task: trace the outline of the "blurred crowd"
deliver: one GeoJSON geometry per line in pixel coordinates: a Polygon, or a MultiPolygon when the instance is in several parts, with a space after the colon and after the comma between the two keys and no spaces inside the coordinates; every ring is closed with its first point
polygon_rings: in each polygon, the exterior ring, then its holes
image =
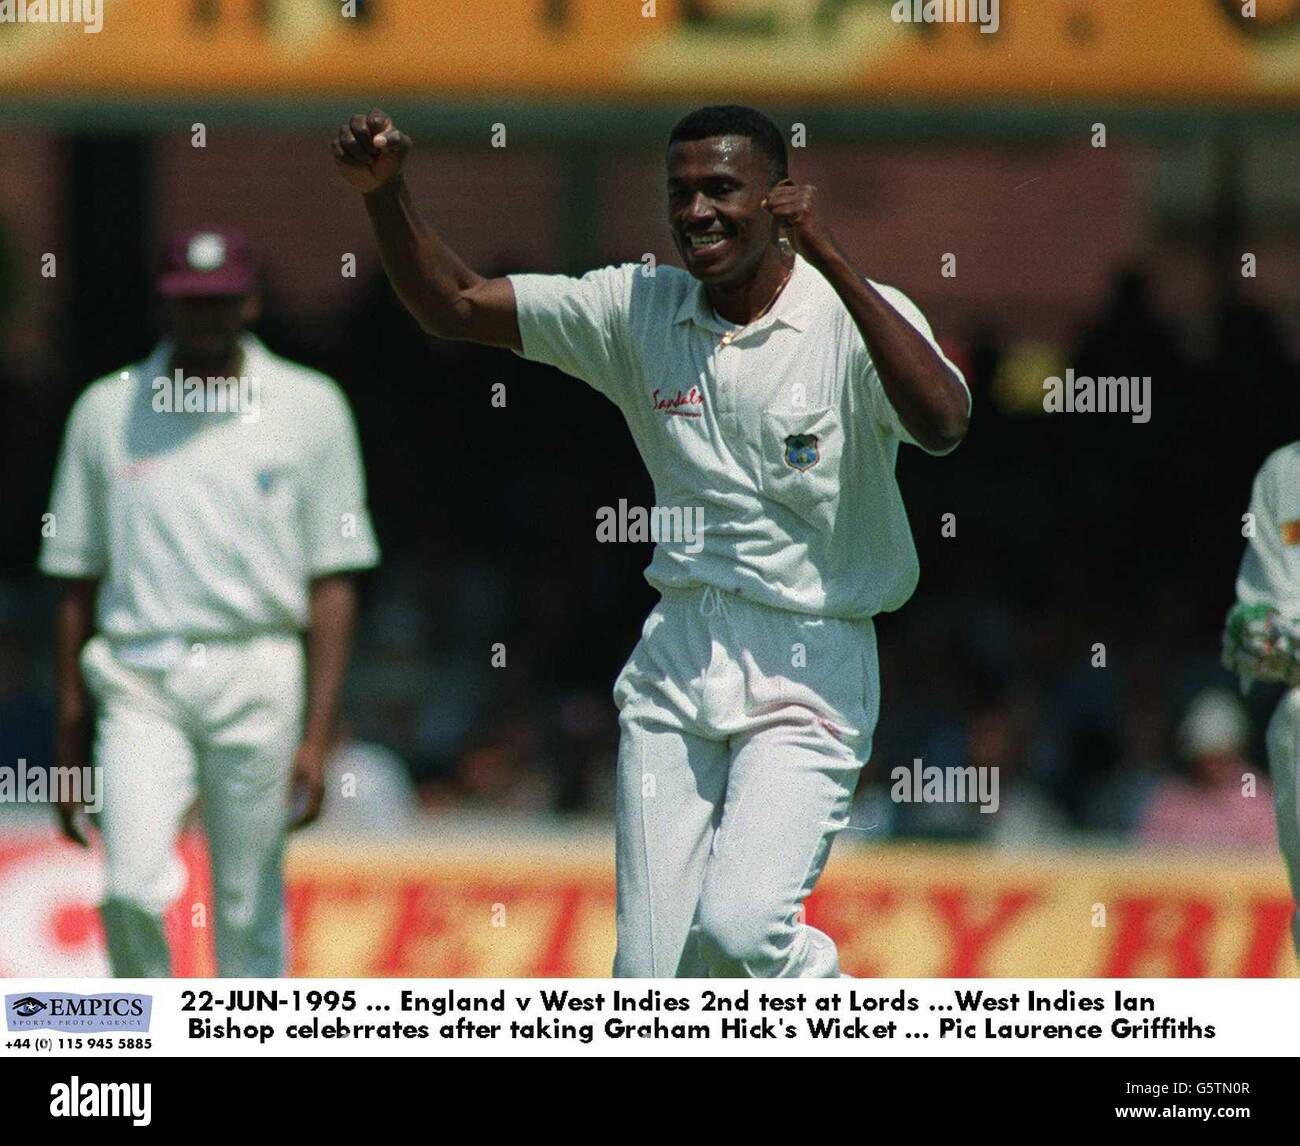
{"type": "MultiPolygon", "coordinates": [[[[1025,355],[995,324],[941,334],[972,383],[976,409],[970,438],[946,460],[903,448],[898,468],[921,560],[921,587],[901,612],[879,618],[883,710],[851,825],[859,837],[985,840],[1010,846],[1092,840],[1270,847],[1273,811],[1261,738],[1277,691],[1258,684],[1245,698],[1218,664],[1219,636],[1243,545],[1241,523],[1254,471],[1269,451],[1300,436],[1300,378],[1291,344],[1277,317],[1230,296],[1211,314],[1162,316],[1141,270],[1124,271],[1073,346],[1048,348],[1048,357],[1085,375],[1150,375],[1153,417],[1138,425],[1122,414],[1043,415],[1041,369],[1024,379],[1025,355]],[[998,768],[1001,807],[899,803],[889,797],[895,768],[925,765],[998,768]],[[954,514],[955,537],[940,528],[944,514],[954,514]]],[[[494,816],[611,816],[617,725],[610,689],[655,596],[641,576],[650,547],[596,541],[596,509],[611,504],[652,505],[654,495],[617,410],[581,384],[507,352],[425,339],[378,278],[356,312],[288,322],[271,294],[258,332],[273,350],[327,371],[341,382],[358,416],[384,565],[361,582],[363,610],[334,771],[352,778],[356,799],[335,799],[326,823],[378,831],[413,828],[450,810],[494,816]],[[491,399],[504,383],[505,408],[491,399]]],[[[9,460],[0,522],[0,762],[51,760],[53,589],[31,571],[64,416],[85,378],[50,377],[42,390],[0,384],[0,446],[9,460]]]]}

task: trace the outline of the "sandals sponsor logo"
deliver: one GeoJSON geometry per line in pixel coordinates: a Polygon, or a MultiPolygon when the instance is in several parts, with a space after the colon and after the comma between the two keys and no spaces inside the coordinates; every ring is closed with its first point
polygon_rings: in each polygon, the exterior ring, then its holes
{"type": "Polygon", "coordinates": [[[106,1032],[148,1031],[151,1014],[151,996],[133,993],[84,995],[61,992],[38,992],[24,995],[16,994],[6,996],[6,1018],[8,1031],[27,1031],[44,1029],[79,1034],[106,1032]]]}
{"type": "Polygon", "coordinates": [[[652,403],[655,410],[666,415],[698,418],[702,416],[702,408],[705,403],[703,394],[698,387],[693,386],[687,391],[677,390],[670,395],[657,387],[652,393],[652,403]]]}

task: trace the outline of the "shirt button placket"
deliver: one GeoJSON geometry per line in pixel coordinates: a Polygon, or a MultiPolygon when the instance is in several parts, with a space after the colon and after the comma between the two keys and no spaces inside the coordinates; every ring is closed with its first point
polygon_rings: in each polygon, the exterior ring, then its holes
{"type": "Polygon", "coordinates": [[[710,360],[712,364],[714,387],[717,398],[717,409],[719,414],[733,415],[735,411],[735,403],[734,388],[731,384],[729,368],[734,355],[731,344],[723,345],[715,331],[708,334],[714,341],[710,360]]]}

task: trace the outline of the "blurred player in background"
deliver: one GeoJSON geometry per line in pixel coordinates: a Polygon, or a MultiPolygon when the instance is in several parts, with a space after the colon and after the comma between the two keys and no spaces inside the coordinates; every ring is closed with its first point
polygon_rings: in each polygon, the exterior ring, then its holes
{"type": "Polygon", "coordinates": [[[386,271],[409,311],[433,335],[505,347],[583,379],[620,407],[655,484],[657,508],[703,517],[703,540],[660,536],[646,577],[662,595],[614,689],[621,727],[616,808],[617,976],[835,977],[841,973],[834,943],[799,915],[848,812],[880,707],[873,614],[903,605],[917,584],[917,557],[893,469],[900,440],[946,454],[965,436],[971,406],[964,379],[939,350],[922,315],[902,293],[865,280],[824,231],[811,188],[788,179],[785,143],[774,123],[751,108],[702,108],[673,128],[667,154],[668,217],[685,269],[624,264],[576,277],[528,274],[486,280],[468,268],[419,217],[400,172],[411,142],[382,111],[354,117],[340,129],[333,151],[342,174],[363,195],[386,271]]]}
{"type": "MultiPolygon", "coordinates": [[[[84,767],[93,697],[94,755],[104,805],[96,821],[105,845],[106,887],[102,909],[112,970],[118,976],[165,976],[171,971],[162,914],[183,890],[186,873],[173,848],[187,809],[199,798],[211,857],[218,972],[226,976],[276,976],[283,972],[282,859],[286,830],[316,818],[324,796],[324,768],[355,619],[355,593],[348,572],[373,566],[379,557],[366,507],[362,464],[350,410],[333,380],[275,355],[245,328],[258,316],[257,275],[247,243],[239,233],[214,230],[179,233],[168,246],[159,284],[168,334],[145,361],[92,383],[73,407],[59,460],[41,569],[66,581],[57,621],[59,765],[84,767]]],[[[58,808],[65,835],[84,845],[79,807],[65,803],[58,808]]]]}
{"type": "MultiPolygon", "coordinates": [[[[1279,843],[1288,869],[1293,895],[1300,899],[1300,599],[1300,444],[1299,440],[1272,453],[1255,478],[1249,510],[1249,540],[1236,581],[1236,602],[1230,612],[1224,636],[1224,665],[1240,677],[1244,689],[1255,679],[1288,685],[1267,729],[1267,748],[1276,809],[1279,843]]],[[[1293,939],[1300,956],[1300,905],[1293,920],[1293,939]]]]}

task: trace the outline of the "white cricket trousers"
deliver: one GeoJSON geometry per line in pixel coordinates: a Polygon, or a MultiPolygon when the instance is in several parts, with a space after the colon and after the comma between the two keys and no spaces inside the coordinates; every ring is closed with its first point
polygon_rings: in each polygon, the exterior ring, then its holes
{"type": "Polygon", "coordinates": [[[735,594],[710,589],[664,590],[614,688],[621,729],[616,800],[617,942],[615,977],[838,977],[841,972],[833,940],[802,921],[802,905],[824,868],[834,836],[847,824],[859,773],[868,752],[879,709],[877,650],[873,623],[803,615],[756,605],[735,594]]]}
{"type": "Polygon", "coordinates": [[[1288,872],[1293,896],[1298,904],[1292,923],[1292,931],[1296,954],[1300,959],[1300,688],[1293,688],[1283,696],[1269,724],[1266,739],[1271,779],[1274,790],[1279,842],[1288,872]]]}
{"type": "Polygon", "coordinates": [[[102,635],[90,640],[80,656],[83,676],[98,705],[94,752],[104,799],[97,821],[106,850],[106,890],[102,909],[113,975],[128,977],[169,976],[170,960],[161,916],[184,890],[185,874],[175,848],[183,817],[196,798],[200,798],[212,874],[212,910],[186,912],[188,921],[213,922],[219,975],[276,977],[283,973],[282,857],[289,813],[289,783],[304,710],[305,656],[300,638],[286,632],[230,641],[205,640],[168,669],[144,669],[125,664],[102,635]]]}

